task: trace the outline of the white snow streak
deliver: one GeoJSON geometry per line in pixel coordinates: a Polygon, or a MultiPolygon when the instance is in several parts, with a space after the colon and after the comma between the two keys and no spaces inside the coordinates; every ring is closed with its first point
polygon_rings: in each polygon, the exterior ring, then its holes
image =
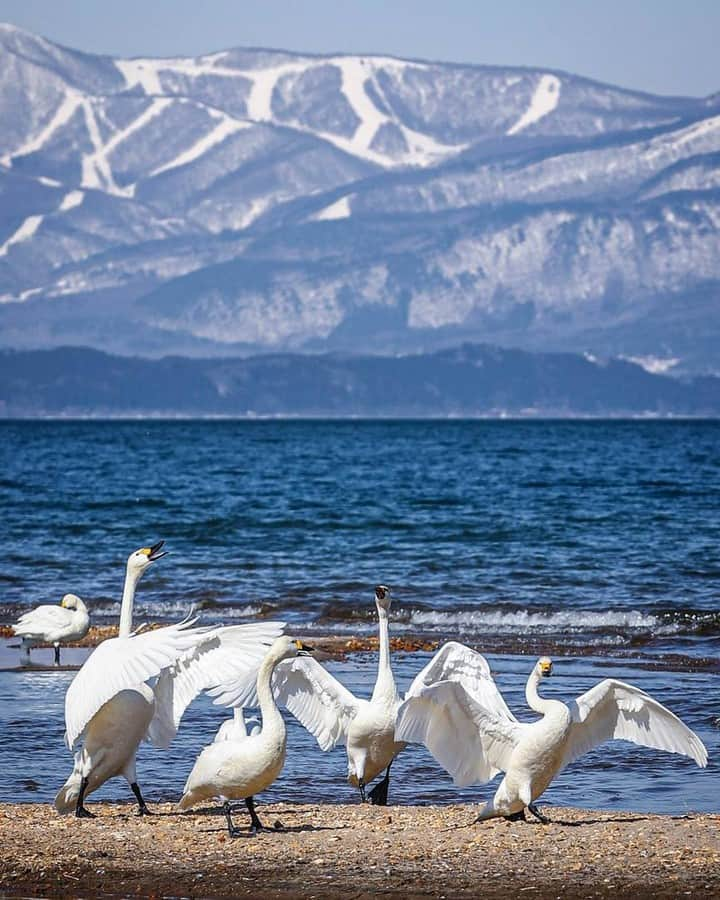
{"type": "Polygon", "coordinates": [[[196,159],[237,131],[252,127],[250,123],[236,120],[228,116],[207,134],[186,150],[173,159],[150,172],[148,177],[153,177],[163,172],[188,164],[196,159]]]}
{"type": "Polygon", "coordinates": [[[57,211],[67,211],[78,206],[83,202],[84,196],[84,192],[80,190],[73,190],[65,195],[57,211]]]}
{"type": "Polygon", "coordinates": [[[530,105],[521,118],[507,131],[507,135],[514,135],[543,118],[554,110],[559,102],[561,82],[555,75],[542,75],[531,99],[530,105]]]}
{"type": "Polygon", "coordinates": [[[6,256],[11,246],[26,240],[33,236],[44,219],[44,215],[33,215],[26,218],[20,226],[0,248],[0,257],[6,256]]]}
{"type": "Polygon", "coordinates": [[[125,79],[127,89],[131,89],[138,84],[149,95],[158,95],[163,93],[159,79],[159,69],[166,68],[163,61],[143,59],[131,59],[129,60],[115,60],[115,64],[125,79]]]}
{"type": "Polygon", "coordinates": [[[95,151],[91,154],[85,154],[82,159],[82,187],[103,189],[112,194],[125,197],[133,197],[135,186],[131,185],[121,188],[115,183],[107,156],[115,147],[158,115],[174,101],[170,98],[157,98],[135,119],[124,129],[115,133],[108,143],[103,144],[92,106],[87,100],[83,100],[83,107],[89,134],[95,151]]]}
{"type": "Polygon", "coordinates": [[[4,165],[11,166],[13,157],[21,157],[39,150],[60,127],[68,122],[83,99],[79,93],[69,90],[48,124],[33,138],[16,150],[2,157],[1,161],[4,165]]]}
{"type": "Polygon", "coordinates": [[[349,201],[349,197],[345,196],[324,208],[317,213],[311,218],[315,221],[332,220],[345,218],[349,217],[351,213],[349,201]]]}

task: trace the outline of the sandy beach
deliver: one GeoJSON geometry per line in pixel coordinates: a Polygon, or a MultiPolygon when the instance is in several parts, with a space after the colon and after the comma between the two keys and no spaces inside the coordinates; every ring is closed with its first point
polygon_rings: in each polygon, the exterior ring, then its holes
{"type": "MultiPolygon", "coordinates": [[[[290,803],[258,806],[265,825],[280,821],[286,831],[229,839],[220,811],[209,808],[178,815],[171,804],[157,805],[153,817],[137,818],[131,805],[93,804],[96,820],[61,818],[47,805],[0,805],[0,890],[3,896],[288,897],[506,897],[518,894],[541,897],[678,897],[716,897],[720,892],[720,815],[672,817],[545,807],[552,824],[497,821],[474,825],[476,807],[465,805],[434,807],[313,806],[290,803]]],[[[244,812],[237,813],[237,824],[245,824],[244,812]]]]}

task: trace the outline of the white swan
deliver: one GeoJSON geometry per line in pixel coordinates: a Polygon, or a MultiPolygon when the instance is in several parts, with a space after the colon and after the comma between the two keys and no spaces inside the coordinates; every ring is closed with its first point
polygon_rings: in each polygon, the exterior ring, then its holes
{"type": "Polygon", "coordinates": [[[242,707],[238,707],[233,710],[233,718],[222,723],[218,730],[213,742],[218,742],[230,740],[241,740],[249,736],[253,736],[260,733],[261,729],[260,721],[257,717],[253,716],[246,718],[242,707]]]}
{"type": "Polygon", "coordinates": [[[185,810],[199,802],[218,797],[223,799],[228,831],[232,838],[243,833],[233,825],[231,800],[244,800],[251,818],[250,834],[264,828],[255,810],[254,795],[266,789],[276,780],[283,768],[286,754],[286,726],[273,696],[271,681],[274,669],[282,661],[310,652],[312,648],[283,635],[275,640],[259,668],[256,681],[256,690],[262,718],[262,728],[259,733],[247,734],[244,725],[233,732],[228,739],[214,741],[202,750],[187,780],[178,808],[185,810]]]}
{"type": "Polygon", "coordinates": [[[461,683],[442,681],[431,684],[400,706],[396,732],[398,739],[424,743],[438,762],[450,773],[458,786],[488,781],[501,771],[506,773],[492,800],[483,807],[477,821],[495,817],[524,818],[525,807],[544,823],[548,821],[533,804],[561,770],[584,753],[610,739],[626,740],[645,746],[689,756],[702,768],[707,764],[707,751],[699,737],[671,712],[639,688],[609,678],[602,681],[567,705],[559,701],[541,698],[537,691],[538,682],[552,673],[552,660],[543,656],[533,669],[526,686],[527,705],[544,717],[531,724],[519,723],[506,707],[492,706],[461,683]]]}
{"type": "Polygon", "coordinates": [[[42,605],[22,615],[16,624],[12,626],[14,634],[22,639],[21,662],[30,663],[30,648],[37,644],[52,644],[54,648],[54,661],[57,666],[60,662],[60,643],[79,641],[88,633],[90,622],[88,611],[83,601],[75,594],[66,594],[59,605],[42,605]]]}
{"type": "MultiPolygon", "coordinates": [[[[397,691],[390,664],[388,613],[391,601],[389,589],[381,585],[374,590],[379,619],[379,656],[377,680],[370,700],[357,698],[315,660],[306,658],[284,663],[277,668],[273,683],[278,704],[285,706],[317,740],[321,749],[328,751],[340,743],[346,746],[348,765],[348,781],[359,788],[362,803],[366,801],[365,786],[385,768],[385,777],[367,794],[372,804],[387,805],[390,767],[395,756],[406,744],[394,737],[397,711],[402,701],[397,691]]],[[[428,680],[452,679],[467,682],[470,689],[487,700],[491,706],[496,703],[496,691],[486,662],[482,656],[458,643],[451,642],[443,646],[414,680],[406,696],[413,696],[422,689],[428,680]]],[[[240,702],[241,698],[230,693],[222,702],[240,702]]]]}
{"type": "Polygon", "coordinates": [[[156,746],[167,747],[175,734],[184,710],[196,695],[221,677],[246,677],[255,671],[269,643],[282,629],[283,623],[270,622],[213,629],[193,628],[194,619],[143,633],[131,633],[134,596],[137,583],[149,565],[164,555],[161,542],[137,551],[128,558],[118,637],[102,642],[88,658],[69,687],[65,700],[66,744],[72,750],[84,735],[83,747],[76,753],[73,772],[56,797],[55,806],[60,813],[74,812],[77,817],[93,816],[84,806],[84,798],[114,775],[124,775],[138,801],[140,815],[148,813],[136,776],[136,755],[139,744],[147,735],[156,746]],[[153,689],[145,682],[159,676],[153,689]]]}

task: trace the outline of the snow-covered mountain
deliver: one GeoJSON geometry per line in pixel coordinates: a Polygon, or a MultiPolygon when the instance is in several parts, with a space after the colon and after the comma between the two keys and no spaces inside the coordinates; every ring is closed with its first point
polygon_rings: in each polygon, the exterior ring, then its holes
{"type": "Polygon", "coordinates": [[[212,355],[271,349],[354,349],[390,353],[478,339],[536,349],[574,349],[646,360],[649,367],[720,370],[720,94],[706,98],[658,97],[616,88],[560,72],[533,69],[452,65],[377,56],[308,56],[276,51],[236,49],[196,58],[123,60],[78,53],[7,25],[0,30],[0,344],[20,348],[80,343],[119,353],[212,355]]]}

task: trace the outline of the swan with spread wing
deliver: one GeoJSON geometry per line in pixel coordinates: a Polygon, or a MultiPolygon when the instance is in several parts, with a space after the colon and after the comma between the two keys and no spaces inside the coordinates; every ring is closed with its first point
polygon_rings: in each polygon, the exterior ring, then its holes
{"type": "MultiPolygon", "coordinates": [[[[397,740],[424,743],[434,757],[460,787],[491,780],[499,772],[506,773],[493,798],[482,809],[477,821],[495,817],[524,818],[526,808],[544,823],[549,820],[536,809],[535,802],[563,768],[587,751],[611,739],[626,740],[644,746],[688,756],[703,768],[707,762],[707,751],[699,737],[669,710],[639,688],[613,679],[605,679],[568,704],[538,696],[538,686],[541,680],[551,675],[553,666],[550,658],[542,657],[533,669],[526,685],[526,699],[531,709],[543,716],[534,723],[520,723],[503,704],[492,705],[461,683],[444,680],[430,682],[413,697],[406,700],[398,711],[396,734],[397,740]]],[[[501,697],[493,683],[496,699],[501,697]]]]}
{"type": "Polygon", "coordinates": [[[139,815],[148,813],[136,776],[136,753],[141,741],[147,737],[158,747],[167,747],[174,736],[185,709],[198,694],[224,678],[246,679],[253,676],[269,644],[282,630],[284,623],[272,622],[216,628],[196,628],[194,618],[147,632],[132,632],[132,616],[136,586],[148,566],[165,555],[161,542],[139,550],[128,557],[118,637],[103,641],[88,658],[69,687],[65,700],[66,744],[73,751],[82,740],[82,745],[76,752],[73,772],[57,794],[55,805],[60,814],[74,812],[77,817],[92,817],[84,805],[85,797],[112,777],[122,775],[126,778],[138,802],[139,815]]]}

